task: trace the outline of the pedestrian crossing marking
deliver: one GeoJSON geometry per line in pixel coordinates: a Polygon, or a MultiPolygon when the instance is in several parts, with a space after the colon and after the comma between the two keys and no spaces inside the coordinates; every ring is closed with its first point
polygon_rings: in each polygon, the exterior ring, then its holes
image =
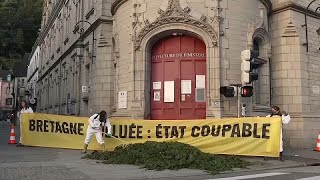
{"type": "Polygon", "coordinates": [[[310,177],[299,179],[296,180],[320,180],[320,176],[312,176],[314,177],[310,177]]]}
{"type": "MultiPolygon", "coordinates": [[[[204,180],[238,180],[247,179],[262,178],[274,176],[278,176],[292,174],[290,173],[274,172],[272,173],[266,173],[256,174],[248,175],[238,176],[222,178],[206,179],[204,180]]],[[[314,177],[310,177],[295,179],[298,180],[320,180],[320,176],[312,176],[314,177]]]]}

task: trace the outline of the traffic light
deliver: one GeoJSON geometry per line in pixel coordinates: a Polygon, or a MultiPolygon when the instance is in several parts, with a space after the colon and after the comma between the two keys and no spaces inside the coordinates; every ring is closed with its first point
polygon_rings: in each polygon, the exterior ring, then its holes
{"type": "Polygon", "coordinates": [[[258,69],[259,65],[259,63],[255,61],[255,57],[256,59],[259,55],[259,51],[245,50],[241,52],[241,60],[242,58],[241,68],[242,74],[241,79],[243,84],[248,84],[252,82],[253,81],[258,80],[258,74],[251,71],[255,70],[253,69],[258,69]]]}
{"type": "Polygon", "coordinates": [[[243,86],[241,89],[241,96],[244,97],[251,97],[253,94],[253,87],[251,86],[243,86]]]}
{"type": "Polygon", "coordinates": [[[233,86],[222,86],[224,87],[220,87],[220,94],[222,94],[226,97],[234,97],[236,93],[235,89],[236,90],[237,89],[233,86]]]}

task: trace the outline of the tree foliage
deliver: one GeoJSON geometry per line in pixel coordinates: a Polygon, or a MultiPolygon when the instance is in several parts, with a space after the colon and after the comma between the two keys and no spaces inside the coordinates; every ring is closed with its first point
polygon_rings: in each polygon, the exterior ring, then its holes
{"type": "Polygon", "coordinates": [[[0,62],[3,68],[6,69],[11,68],[12,62],[18,60],[22,59],[23,55],[31,51],[37,37],[39,29],[41,24],[42,10],[42,6],[43,0],[0,0],[0,62]]]}

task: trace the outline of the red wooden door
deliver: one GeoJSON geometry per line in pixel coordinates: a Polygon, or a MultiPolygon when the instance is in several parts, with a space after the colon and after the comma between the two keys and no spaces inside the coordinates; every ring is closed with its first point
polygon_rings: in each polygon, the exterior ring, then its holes
{"type": "Polygon", "coordinates": [[[151,119],[161,119],[165,120],[176,119],[205,119],[206,115],[206,54],[206,47],[203,41],[190,36],[176,36],[174,37],[168,37],[157,42],[152,48],[151,91],[151,119]]]}

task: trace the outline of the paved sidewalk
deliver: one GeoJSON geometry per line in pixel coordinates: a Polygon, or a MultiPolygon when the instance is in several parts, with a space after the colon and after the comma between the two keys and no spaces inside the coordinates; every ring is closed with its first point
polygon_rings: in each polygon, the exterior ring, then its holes
{"type": "Polygon", "coordinates": [[[320,162],[320,152],[316,151],[315,151],[312,149],[287,149],[289,150],[285,150],[284,153],[286,156],[297,157],[309,159],[319,160],[320,162]]]}
{"type": "MultiPolygon", "coordinates": [[[[297,167],[312,166],[319,166],[320,164],[320,152],[314,151],[310,149],[288,149],[284,152],[284,156],[285,162],[281,162],[276,158],[270,158],[266,161],[261,157],[242,157],[243,159],[252,163],[253,165],[249,167],[246,169],[235,169],[234,171],[242,172],[246,172],[263,170],[284,169],[297,167]]],[[[228,172],[223,172],[226,173],[230,173],[228,172]]]]}
{"type": "Polygon", "coordinates": [[[320,152],[312,150],[313,149],[288,149],[284,152],[285,158],[286,158],[293,161],[297,162],[301,162],[302,163],[306,166],[319,166],[320,164],[320,152]]]}

